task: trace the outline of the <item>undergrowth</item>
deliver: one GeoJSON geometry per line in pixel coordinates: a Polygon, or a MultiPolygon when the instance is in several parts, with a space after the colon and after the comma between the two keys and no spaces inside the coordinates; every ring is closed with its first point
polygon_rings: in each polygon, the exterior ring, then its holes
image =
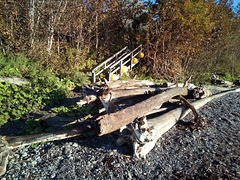
{"type": "MultiPolygon", "coordinates": [[[[55,113],[57,116],[64,117],[74,117],[78,118],[82,117],[85,119],[86,117],[87,119],[89,114],[93,115],[99,112],[99,107],[96,106],[92,108],[88,107],[90,106],[73,104],[68,106],[67,107],[63,106],[51,108],[51,112],[55,113]]],[[[42,118],[37,118],[39,119],[30,119],[26,121],[26,125],[24,129],[27,134],[32,134],[45,132],[49,132],[53,130],[55,130],[51,127],[45,127],[45,125],[41,119],[42,118]]],[[[71,128],[72,125],[70,124],[71,125],[66,125],[65,129],[66,128],[71,128]]]]}
{"type": "Polygon", "coordinates": [[[92,108],[88,106],[84,105],[80,105],[72,104],[74,105],[66,106],[68,107],[63,106],[52,108],[51,111],[56,113],[58,116],[69,117],[79,117],[84,116],[90,114],[94,114],[98,113],[99,109],[100,108],[96,106],[92,108]]]}
{"type": "Polygon", "coordinates": [[[69,89],[76,86],[76,84],[81,84],[80,80],[84,81],[84,76],[80,74],[73,74],[75,82],[71,81],[69,78],[65,78],[61,79],[57,77],[52,73],[46,70],[40,70],[38,62],[34,62],[24,57],[24,55],[17,55],[15,56],[12,54],[5,56],[0,51],[0,77],[16,77],[25,78],[31,81],[29,84],[19,86],[14,84],[10,84],[7,82],[0,82],[0,126],[10,121],[14,121],[19,119],[24,116],[27,116],[29,113],[34,112],[42,108],[47,105],[51,106],[55,104],[59,104],[63,100],[71,96],[71,93],[69,89]]]}

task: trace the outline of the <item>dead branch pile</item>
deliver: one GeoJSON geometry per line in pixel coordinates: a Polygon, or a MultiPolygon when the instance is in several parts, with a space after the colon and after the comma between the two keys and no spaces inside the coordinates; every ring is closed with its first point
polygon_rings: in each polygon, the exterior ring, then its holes
{"type": "Polygon", "coordinates": [[[84,98],[77,104],[86,104],[98,102],[101,102],[105,110],[105,114],[101,114],[92,122],[77,125],[73,128],[68,130],[55,132],[23,136],[15,136],[11,137],[7,136],[0,136],[0,175],[5,173],[8,160],[8,155],[11,149],[27,145],[38,142],[46,141],[50,141],[68,138],[80,135],[90,131],[94,132],[99,136],[118,131],[119,133],[119,137],[116,141],[117,145],[122,145],[123,143],[127,143],[132,146],[134,156],[139,157],[145,157],[147,153],[149,153],[161,135],[170,129],[178,121],[183,118],[186,114],[190,112],[188,109],[192,110],[195,117],[189,124],[191,130],[199,130],[205,126],[204,118],[200,117],[197,110],[208,102],[216,98],[218,98],[231,92],[239,92],[240,88],[233,89],[211,96],[211,92],[202,87],[196,87],[192,89],[185,87],[148,87],[155,84],[149,81],[140,81],[133,80],[129,81],[123,81],[107,82],[100,86],[86,86],[82,88],[84,98]],[[200,99],[191,104],[184,98],[190,98],[200,99]]]}

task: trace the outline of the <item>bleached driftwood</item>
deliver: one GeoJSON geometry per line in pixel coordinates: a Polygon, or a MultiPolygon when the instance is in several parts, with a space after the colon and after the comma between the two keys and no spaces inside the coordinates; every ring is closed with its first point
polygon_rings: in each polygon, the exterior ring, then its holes
{"type": "Polygon", "coordinates": [[[52,141],[64,139],[81,135],[87,132],[92,131],[93,131],[93,128],[89,125],[84,124],[86,125],[79,127],[75,127],[71,129],[48,133],[42,133],[30,135],[16,136],[0,136],[0,176],[4,174],[6,170],[7,162],[8,164],[8,157],[11,150],[20,147],[33,144],[34,143],[38,143],[46,141],[52,141]]]}
{"type": "MultiPolygon", "coordinates": [[[[160,92],[166,89],[167,88],[158,88],[144,87],[140,87],[142,88],[126,89],[110,89],[109,93],[111,94],[111,100],[113,103],[117,103],[120,101],[131,98],[132,97],[138,95],[151,94],[155,94],[160,92]]],[[[76,104],[80,105],[88,104],[97,100],[99,95],[98,93],[99,89],[95,90],[91,88],[88,88],[84,87],[84,92],[83,94],[84,98],[83,98],[76,104]]],[[[105,98],[104,96],[103,98],[105,98]]]]}
{"type": "Polygon", "coordinates": [[[182,95],[187,95],[188,91],[187,92],[187,88],[172,88],[174,89],[169,89],[161,93],[149,98],[146,100],[135,105],[126,108],[120,111],[102,116],[97,119],[98,133],[99,135],[103,135],[117,130],[126,125],[132,122],[136,119],[145,115],[148,111],[153,109],[157,106],[163,104],[163,103],[168,101],[175,96],[182,95]]]}
{"type": "MultiPolygon", "coordinates": [[[[134,132],[134,135],[131,135],[133,144],[132,144],[134,151],[134,156],[137,157],[144,157],[152,150],[156,143],[159,138],[173,126],[177,123],[176,122],[184,118],[190,111],[187,107],[183,106],[180,107],[175,109],[158,117],[154,118],[148,120],[147,123],[148,131],[144,131],[138,126],[134,126],[137,128],[132,128],[131,132],[134,132]],[[141,140],[142,139],[139,144],[139,139],[141,140]],[[136,137],[137,135],[137,139],[136,141],[136,137]]],[[[224,92],[193,102],[192,105],[197,109],[201,108],[203,106],[207,103],[215,99],[233,92],[240,92],[240,88],[236,88],[238,89],[235,89],[224,92]]]]}
{"type": "MultiPolygon", "coordinates": [[[[178,87],[186,87],[184,85],[186,84],[184,83],[177,83],[179,84],[173,83],[167,83],[167,87],[171,88],[178,87]]],[[[191,89],[196,88],[196,86],[195,85],[190,83],[189,85],[188,83],[188,88],[191,89]]]]}
{"type": "Polygon", "coordinates": [[[227,91],[233,89],[231,88],[219,86],[203,85],[203,87],[211,91],[227,91]]]}
{"type": "Polygon", "coordinates": [[[189,92],[189,94],[187,95],[192,96],[193,99],[200,99],[208,97],[212,95],[212,92],[206,88],[202,86],[198,86],[200,87],[195,87],[194,89],[190,89],[189,92]]]}
{"type": "Polygon", "coordinates": [[[116,81],[113,81],[107,82],[107,85],[112,89],[122,89],[131,88],[138,87],[151,86],[155,84],[154,82],[147,80],[120,80],[116,81]]]}

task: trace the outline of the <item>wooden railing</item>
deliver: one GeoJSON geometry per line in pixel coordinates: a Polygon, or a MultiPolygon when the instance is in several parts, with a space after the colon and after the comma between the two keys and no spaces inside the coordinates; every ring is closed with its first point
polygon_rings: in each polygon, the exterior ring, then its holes
{"type": "Polygon", "coordinates": [[[122,66],[130,66],[130,71],[135,65],[137,65],[132,63],[132,59],[138,55],[138,53],[142,51],[142,45],[139,45],[137,48],[132,51],[131,51],[126,47],[125,47],[121,50],[100,64],[91,71],[92,82],[95,83],[96,81],[96,77],[107,70],[108,70],[108,75],[109,75],[108,79],[110,82],[111,75],[112,73],[119,74],[120,76],[122,75],[122,71],[121,70],[122,66]]]}

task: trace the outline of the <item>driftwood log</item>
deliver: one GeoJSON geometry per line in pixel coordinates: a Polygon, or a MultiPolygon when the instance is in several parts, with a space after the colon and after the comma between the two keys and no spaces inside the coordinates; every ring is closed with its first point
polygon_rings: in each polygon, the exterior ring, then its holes
{"type": "MultiPolygon", "coordinates": [[[[163,91],[164,90],[166,90],[166,88],[159,88],[145,87],[146,86],[138,88],[137,87],[125,89],[109,89],[111,94],[111,100],[113,103],[117,103],[123,100],[128,99],[134,96],[139,95],[150,94],[154,95],[163,91]]],[[[99,97],[99,89],[96,89],[88,87],[83,87],[84,94],[83,92],[83,94],[84,98],[80,100],[77,104],[81,105],[90,103],[91,102],[97,101],[99,97]]],[[[101,97],[104,98],[106,97],[101,97]]]]}
{"type": "Polygon", "coordinates": [[[134,120],[143,116],[151,110],[160,105],[168,101],[175,96],[180,95],[185,95],[189,94],[187,88],[174,88],[165,91],[146,100],[135,105],[122,110],[115,113],[108,114],[100,117],[97,120],[98,133],[100,136],[106,134],[110,133],[119,129],[123,126],[124,126],[134,121],[134,120]]]}
{"type": "Polygon", "coordinates": [[[42,133],[30,135],[16,136],[0,136],[0,176],[4,174],[6,170],[7,162],[8,164],[8,157],[11,150],[22,146],[30,145],[34,143],[38,143],[46,141],[52,141],[64,139],[81,135],[90,131],[94,131],[90,124],[88,125],[84,124],[84,125],[79,127],[75,127],[71,129],[48,133],[42,133]]]}
{"type": "Polygon", "coordinates": [[[155,84],[154,82],[147,80],[141,80],[143,81],[135,80],[119,80],[117,81],[113,81],[107,82],[108,87],[110,87],[112,89],[127,89],[137,87],[151,86],[155,84]]]}
{"type": "MultiPolygon", "coordinates": [[[[146,135],[146,131],[142,131],[144,133],[138,133],[142,130],[138,129],[132,129],[131,131],[135,133],[135,135],[132,135],[133,143],[132,145],[134,150],[134,156],[139,157],[145,157],[147,153],[148,153],[152,150],[156,143],[159,138],[173,126],[177,123],[176,122],[184,118],[191,110],[189,109],[185,106],[180,106],[180,107],[170,111],[169,112],[157,117],[153,118],[147,120],[147,125],[150,129],[146,135]],[[146,139],[146,141],[143,141],[139,143],[140,142],[133,137],[139,136],[138,137],[137,139],[146,139]]],[[[231,90],[220,93],[217,94],[194,102],[191,104],[196,108],[194,109],[198,109],[214,99],[216,99],[233,92],[240,92],[240,88],[236,88],[236,89],[231,90]]]]}

